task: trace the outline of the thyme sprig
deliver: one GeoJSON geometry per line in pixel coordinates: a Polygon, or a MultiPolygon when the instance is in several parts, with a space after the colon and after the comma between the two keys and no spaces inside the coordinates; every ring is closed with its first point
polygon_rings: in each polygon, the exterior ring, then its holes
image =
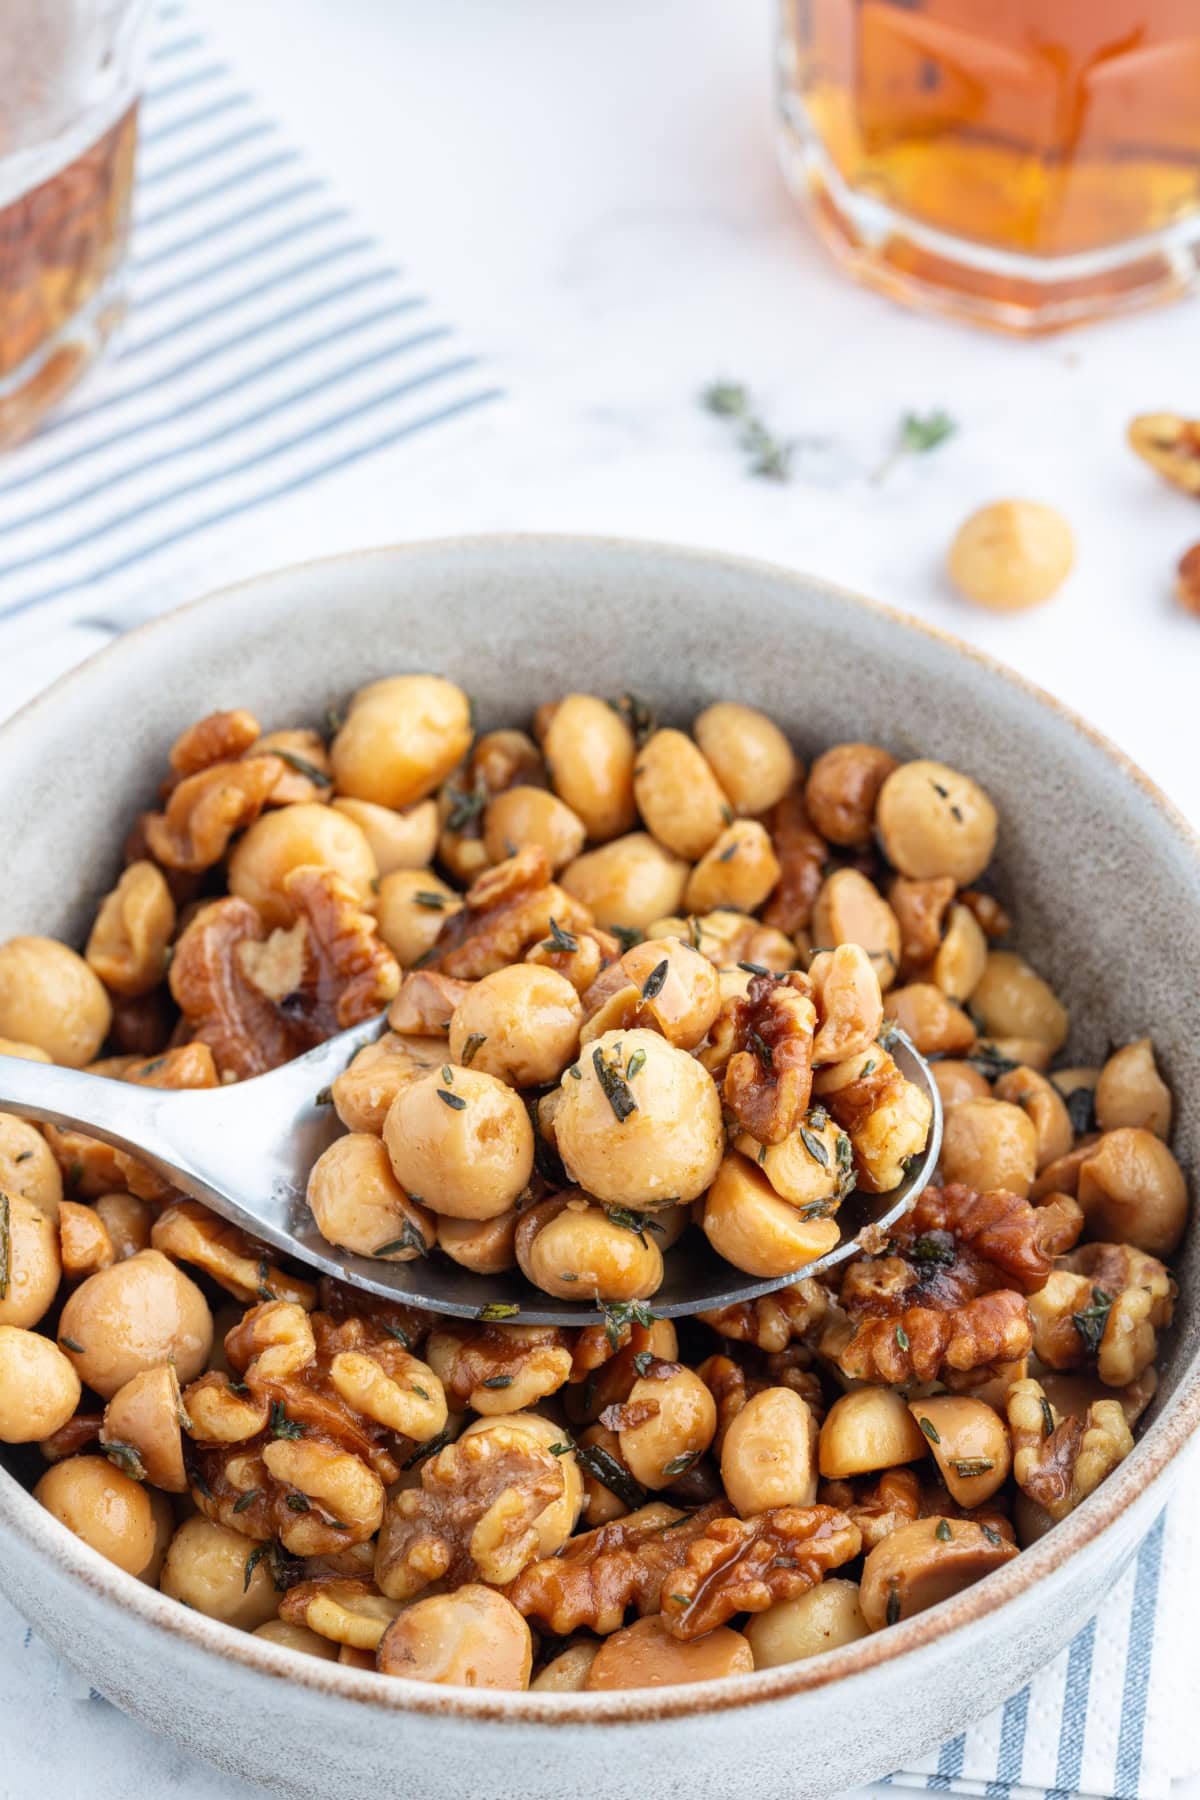
{"type": "Polygon", "coordinates": [[[776,437],[755,409],[748,388],[742,384],[718,380],[702,391],[701,403],[708,412],[736,425],[738,445],[747,456],[751,475],[783,483],[790,479],[795,443],[776,437]]]}
{"type": "Polygon", "coordinates": [[[898,463],[907,456],[924,454],[934,450],[958,430],[957,420],[938,407],[923,415],[907,411],[902,417],[894,447],[872,477],[873,483],[880,484],[898,463]]]}

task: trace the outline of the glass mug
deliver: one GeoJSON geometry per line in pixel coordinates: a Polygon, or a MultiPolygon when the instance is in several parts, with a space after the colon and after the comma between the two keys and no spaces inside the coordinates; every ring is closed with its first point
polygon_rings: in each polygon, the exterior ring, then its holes
{"type": "Polygon", "coordinates": [[[124,314],[124,280],[138,124],[138,101],[150,0],[0,0],[4,18],[0,36],[0,446],[24,439],[98,355],[124,314]]]}
{"type": "Polygon", "coordinates": [[[784,168],[834,252],[857,276],[897,297],[1020,333],[1048,331],[1179,295],[1200,281],[1200,0],[781,0],[779,75],[784,168]]]}

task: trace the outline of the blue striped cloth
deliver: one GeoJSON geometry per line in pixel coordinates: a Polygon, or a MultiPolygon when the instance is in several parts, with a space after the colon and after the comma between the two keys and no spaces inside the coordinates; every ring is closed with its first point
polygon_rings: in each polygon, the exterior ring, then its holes
{"type": "Polygon", "coordinates": [[[130,272],[131,307],[119,351],[95,370],[30,443],[5,456],[0,473],[0,622],[46,608],[48,620],[152,577],[169,551],[190,540],[218,541],[236,522],[486,404],[498,391],[414,281],[396,267],[269,118],[184,5],[172,0],[158,9],[144,100],[130,272]]]}
{"type": "Polygon", "coordinates": [[[982,1796],[986,1800],[1063,1800],[1076,1793],[1114,1800],[1167,1800],[1171,1783],[1200,1768],[1200,1739],[1193,1700],[1184,1702],[1179,1676],[1194,1666],[1189,1627],[1198,1570],[1185,1503],[1179,1499],[1156,1522],[1135,1559],[1096,1614],[1052,1663],[989,1717],[906,1770],[890,1777],[886,1785],[982,1796]]]}

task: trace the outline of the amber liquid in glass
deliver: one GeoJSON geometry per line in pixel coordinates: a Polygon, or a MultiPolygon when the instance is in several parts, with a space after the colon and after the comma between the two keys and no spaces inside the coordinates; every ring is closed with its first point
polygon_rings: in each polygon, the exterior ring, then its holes
{"type": "Polygon", "coordinates": [[[119,283],[128,237],[137,132],[136,100],[103,135],[59,170],[0,206],[0,445],[26,438],[51,406],[82,373],[113,331],[124,309],[119,283]]]}
{"type": "Polygon", "coordinates": [[[860,274],[896,290],[928,288],[923,297],[1018,328],[1048,328],[1177,292],[1195,281],[1200,240],[1200,0],[783,0],[781,77],[785,136],[798,143],[820,223],[860,274]]]}

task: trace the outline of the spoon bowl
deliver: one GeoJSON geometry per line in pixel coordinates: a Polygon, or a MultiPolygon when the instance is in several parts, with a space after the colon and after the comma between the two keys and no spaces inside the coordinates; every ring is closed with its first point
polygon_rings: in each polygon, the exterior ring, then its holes
{"type": "MultiPolygon", "coordinates": [[[[165,1091],[0,1054],[0,1110],[87,1134],[139,1157],[173,1186],[287,1255],[354,1287],[413,1306],[459,1317],[509,1319],[540,1325],[581,1326],[604,1318],[604,1308],[593,1301],[568,1302],[545,1295],[515,1270],[491,1276],[476,1275],[436,1253],[404,1262],[365,1257],[341,1250],[321,1235],[306,1199],[309,1171],[341,1128],[327,1091],[355,1053],[386,1028],[383,1015],[342,1033],[278,1069],[243,1082],[208,1090],[165,1091]]],[[[907,1210],[931,1177],[940,1151],[942,1117],[938,1091],[927,1064],[901,1032],[892,1051],[903,1074],[921,1087],[932,1103],[928,1142],[900,1185],[884,1194],[853,1193],[838,1212],[842,1238],[826,1255],[784,1276],[753,1280],[715,1253],[700,1231],[689,1230],[666,1255],[664,1281],[649,1303],[657,1317],[680,1317],[748,1301],[831,1267],[853,1255],[863,1231],[886,1232],[907,1210]]]]}

